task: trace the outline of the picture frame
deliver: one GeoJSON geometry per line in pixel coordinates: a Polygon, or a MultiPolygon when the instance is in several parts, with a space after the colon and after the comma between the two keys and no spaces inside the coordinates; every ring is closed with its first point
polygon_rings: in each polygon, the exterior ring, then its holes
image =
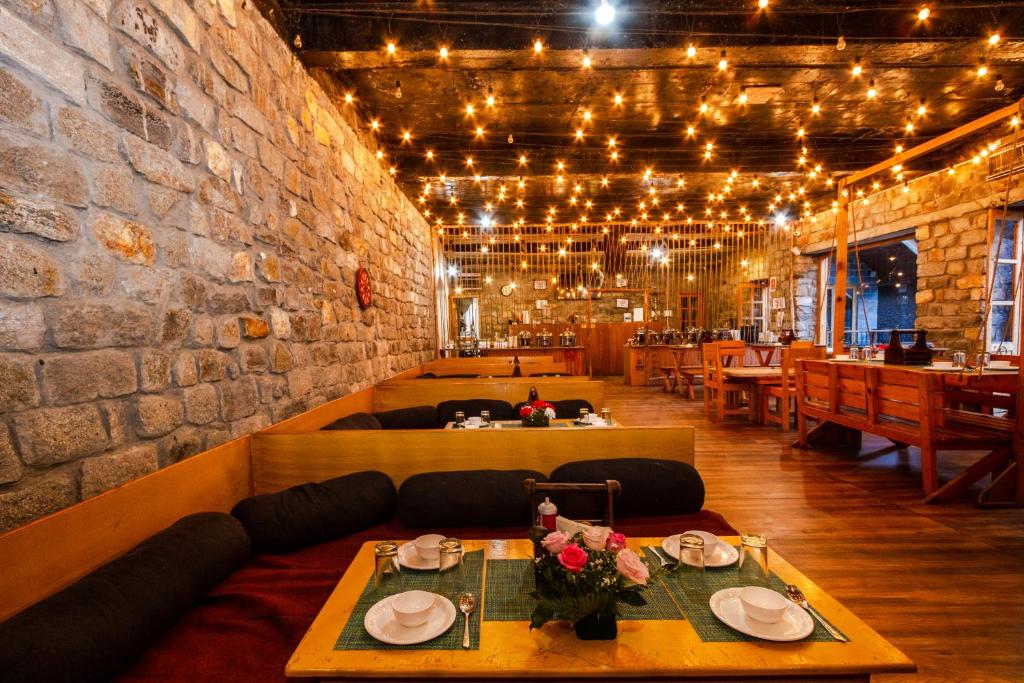
{"type": "Polygon", "coordinates": [[[627,312],[623,314],[623,322],[632,322],[632,314],[628,312],[627,312]]]}
{"type": "Polygon", "coordinates": [[[533,281],[533,290],[543,290],[547,288],[547,281],[542,279],[538,279],[533,281]]]}
{"type": "Polygon", "coordinates": [[[544,299],[539,299],[535,301],[535,306],[536,310],[544,310],[548,305],[548,301],[544,299]]]}
{"type": "Polygon", "coordinates": [[[630,307],[630,303],[628,299],[616,299],[615,308],[620,309],[627,309],[630,307]]]}

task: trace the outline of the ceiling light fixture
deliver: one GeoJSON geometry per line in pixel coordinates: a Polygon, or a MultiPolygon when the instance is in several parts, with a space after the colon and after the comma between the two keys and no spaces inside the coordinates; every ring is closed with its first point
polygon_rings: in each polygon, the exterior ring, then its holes
{"type": "Polygon", "coordinates": [[[615,17],[615,8],[606,0],[601,0],[600,4],[595,11],[595,20],[599,25],[604,26],[611,24],[615,17]]]}
{"type": "Polygon", "coordinates": [[[930,15],[930,9],[926,4],[919,9],[917,16],[918,20],[922,22],[926,21],[930,15]]]}

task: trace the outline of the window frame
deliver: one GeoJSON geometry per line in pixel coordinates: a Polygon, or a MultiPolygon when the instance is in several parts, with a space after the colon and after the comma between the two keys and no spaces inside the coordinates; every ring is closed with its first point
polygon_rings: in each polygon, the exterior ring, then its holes
{"type": "Polygon", "coordinates": [[[988,215],[987,268],[984,281],[985,299],[989,307],[985,315],[985,325],[984,336],[987,352],[1018,355],[1021,349],[1020,333],[1021,329],[1022,304],[1024,300],[1021,289],[1018,285],[1024,265],[1024,213],[1017,211],[1006,211],[1006,223],[1015,223],[1013,257],[1008,259],[999,257],[996,251],[998,237],[995,224],[1004,217],[1002,210],[989,208],[988,215]],[[1013,265],[1011,285],[1013,290],[1013,299],[989,301],[989,290],[995,283],[995,272],[999,265],[1013,265]],[[993,343],[993,309],[997,306],[1011,308],[1011,328],[1012,342],[993,343]]]}

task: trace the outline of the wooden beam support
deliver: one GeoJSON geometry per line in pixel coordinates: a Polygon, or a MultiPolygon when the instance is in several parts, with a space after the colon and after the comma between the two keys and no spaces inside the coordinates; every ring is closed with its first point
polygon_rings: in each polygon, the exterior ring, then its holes
{"type": "Polygon", "coordinates": [[[849,192],[845,180],[840,180],[838,194],[838,208],[835,239],[836,247],[835,259],[836,265],[833,304],[833,342],[832,346],[834,355],[842,353],[844,348],[845,317],[848,262],[849,192]]]}

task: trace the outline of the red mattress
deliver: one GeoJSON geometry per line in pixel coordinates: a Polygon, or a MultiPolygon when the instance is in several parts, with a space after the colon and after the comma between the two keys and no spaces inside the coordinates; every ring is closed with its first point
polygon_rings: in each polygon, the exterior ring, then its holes
{"type": "MultiPolygon", "coordinates": [[[[285,555],[257,555],[207,595],[172,627],[162,639],[120,677],[121,681],[206,681],[231,682],[285,681],[284,668],[290,656],[360,547],[368,540],[400,540],[413,538],[424,531],[408,529],[395,521],[337,540],[285,555]]],[[[718,513],[706,511],[693,515],[620,520],[615,529],[631,537],[664,536],[690,529],[703,529],[723,536],[737,533],[718,513]]],[[[525,529],[519,528],[458,528],[439,530],[462,539],[525,538],[525,529]]]]}

